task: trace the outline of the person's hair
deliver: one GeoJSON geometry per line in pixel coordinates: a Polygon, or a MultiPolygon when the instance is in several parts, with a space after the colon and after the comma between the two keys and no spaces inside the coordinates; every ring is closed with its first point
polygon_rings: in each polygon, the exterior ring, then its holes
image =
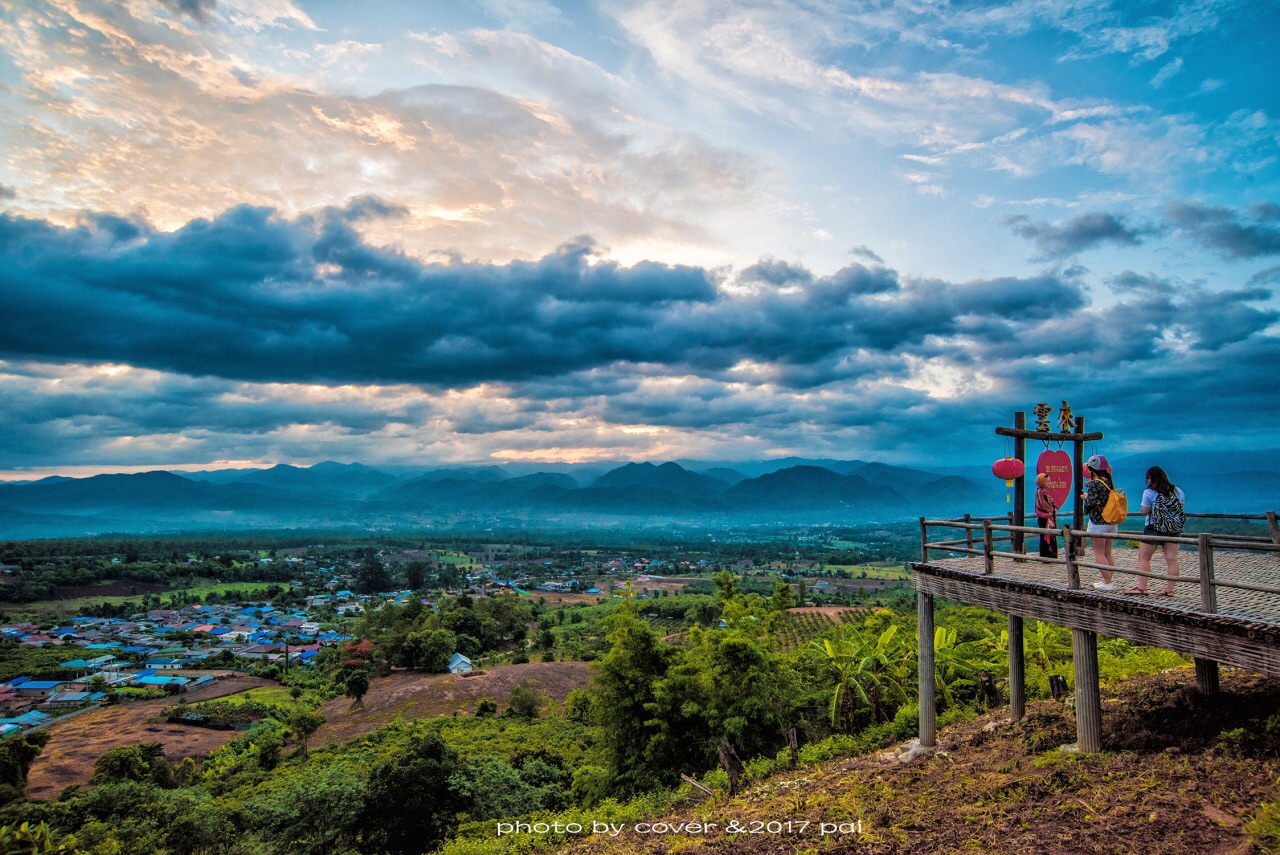
{"type": "Polygon", "coordinates": [[[1095,479],[1103,481],[1109,488],[1114,489],[1114,481],[1111,473],[1089,467],[1088,467],[1091,474],[1095,479]]]}
{"type": "Polygon", "coordinates": [[[1171,482],[1163,469],[1157,466],[1153,466],[1147,470],[1146,476],[1150,483],[1150,487],[1159,494],[1165,496],[1170,496],[1175,494],[1177,488],[1171,482]]]}

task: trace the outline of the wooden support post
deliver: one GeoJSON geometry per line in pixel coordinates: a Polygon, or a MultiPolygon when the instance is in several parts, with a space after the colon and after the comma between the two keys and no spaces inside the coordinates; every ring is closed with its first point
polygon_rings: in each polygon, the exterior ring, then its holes
{"type": "Polygon", "coordinates": [[[1266,514],[1270,537],[1273,545],[1280,546],[1280,523],[1277,519],[1277,513],[1274,511],[1268,511],[1266,514]]]}
{"type": "MultiPolygon", "coordinates": [[[[1214,577],[1214,564],[1210,534],[1202,533],[1197,535],[1197,542],[1199,565],[1201,607],[1204,612],[1210,614],[1216,613],[1217,607],[1214,577]]],[[[1219,674],[1218,663],[1213,660],[1194,657],[1197,688],[1201,693],[1210,696],[1217,695],[1219,690],[1219,674]]]]}
{"type": "Polygon", "coordinates": [[[1199,692],[1207,696],[1216,696],[1219,692],[1219,669],[1216,661],[1195,657],[1194,662],[1197,686],[1199,692]]]}
{"type": "Polygon", "coordinates": [[[1011,717],[1016,722],[1025,716],[1025,701],[1026,697],[1025,686],[1024,628],[1022,616],[1008,615],[1008,644],[1009,676],[1008,681],[1011,717]]]}
{"type": "Polygon", "coordinates": [[[1077,721],[1077,748],[1082,753],[1097,753],[1102,749],[1100,697],[1096,632],[1072,628],[1072,638],[1075,682],[1075,701],[1077,721]]]}
{"type": "Polygon", "coordinates": [[[918,675],[919,697],[919,730],[920,746],[927,748],[936,747],[936,702],[933,595],[918,591],[918,675]]]}
{"type": "Polygon", "coordinates": [[[983,540],[984,574],[989,575],[993,574],[994,564],[993,548],[994,550],[993,535],[990,520],[983,520],[983,540]]]}
{"type": "Polygon", "coordinates": [[[928,563],[929,559],[927,533],[926,518],[922,515],[919,520],[921,543],[921,559],[922,563],[928,563]]]}
{"type": "MultiPolygon", "coordinates": [[[[1081,437],[1084,432],[1085,417],[1081,416],[1076,417],[1075,433],[1077,437],[1073,442],[1073,471],[1071,480],[1073,501],[1073,517],[1072,528],[1076,530],[1086,530],[1086,524],[1084,517],[1082,492],[1083,488],[1082,476],[1084,460],[1084,441],[1081,437]]],[[[1084,555],[1084,545],[1081,541],[1077,546],[1079,550],[1074,556],[1084,555]]]]}
{"type": "Polygon", "coordinates": [[[1074,542],[1075,538],[1070,527],[1065,525],[1061,528],[1064,542],[1064,552],[1069,590],[1080,590],[1080,582],[1079,569],[1076,563],[1077,555],[1074,542]]]}
{"type": "Polygon", "coordinates": [[[972,522],[972,517],[971,513],[966,513],[964,516],[964,521],[966,524],[965,533],[966,543],[966,547],[971,550],[974,548],[973,530],[968,527],[972,522]]]}
{"type": "MultiPolygon", "coordinates": [[[[1025,526],[1025,475],[1015,479],[1014,484],[1013,509],[1013,517],[1012,524],[1016,526],[1025,526]]],[[[1025,437],[1019,436],[1014,438],[1015,458],[1023,464],[1025,470],[1026,442],[1025,437]]],[[[1024,532],[1014,531],[1011,538],[1012,552],[1019,554],[1024,553],[1024,532]]],[[[1026,431],[1026,421],[1025,412],[1015,412],[1015,430],[1026,431]]]]}

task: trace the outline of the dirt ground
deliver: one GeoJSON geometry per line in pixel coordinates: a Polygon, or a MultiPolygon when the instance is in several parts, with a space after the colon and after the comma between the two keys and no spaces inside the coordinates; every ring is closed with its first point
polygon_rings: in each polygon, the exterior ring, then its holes
{"type": "Polygon", "coordinates": [[[839,623],[841,614],[850,613],[868,613],[872,610],[864,607],[830,606],[810,606],[808,607],[796,607],[788,610],[788,614],[796,614],[815,613],[822,614],[839,623]]]}
{"type": "Polygon", "coordinates": [[[631,828],[614,837],[594,836],[560,852],[580,855],[682,852],[764,854],[807,852],[893,855],[974,852],[1068,855],[1126,853],[1137,855],[1244,855],[1258,852],[1245,827],[1263,803],[1277,801],[1280,743],[1265,722],[1280,706],[1280,680],[1224,670],[1221,694],[1213,699],[1198,694],[1189,667],[1126,681],[1103,695],[1103,753],[1084,756],[1055,750],[1074,741],[1074,715],[1068,705],[1048,700],[1031,703],[1022,723],[1001,723],[1007,708],[940,732],[936,754],[903,766],[891,751],[832,761],[753,785],[735,799],[689,806],[662,820],[674,824],[691,821],[717,823],[716,833],[637,834],[631,828]],[[744,833],[723,833],[732,822],[744,833]]]}
{"type": "MultiPolygon", "coordinates": [[[[237,735],[235,731],[223,731],[150,721],[163,709],[174,704],[175,699],[165,698],[106,706],[54,723],[48,729],[52,739],[31,767],[27,792],[31,799],[49,799],[57,796],[62,789],[71,784],[86,786],[92,775],[94,761],[111,748],[122,745],[161,743],[171,763],[188,756],[199,760],[237,735]]],[[[234,676],[189,692],[185,697],[191,702],[230,695],[256,687],[275,684],[270,681],[252,677],[234,676]]]]}
{"type": "Polygon", "coordinates": [[[335,698],[322,708],[327,721],[308,742],[311,747],[345,743],[388,724],[398,715],[410,720],[459,712],[470,713],[479,699],[492,698],[503,708],[511,692],[522,680],[531,679],[539,684],[541,693],[561,704],[570,691],[586,686],[589,678],[588,665],[582,662],[553,662],[497,666],[466,676],[449,674],[430,675],[408,672],[398,672],[372,681],[369,691],[359,704],[346,697],[335,698]]]}

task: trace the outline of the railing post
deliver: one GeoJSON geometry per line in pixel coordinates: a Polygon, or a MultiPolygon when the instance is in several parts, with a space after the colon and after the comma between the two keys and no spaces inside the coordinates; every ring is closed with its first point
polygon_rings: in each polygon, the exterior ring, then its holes
{"type": "Polygon", "coordinates": [[[965,532],[966,542],[966,547],[971,550],[974,548],[973,530],[968,527],[972,522],[972,517],[971,513],[966,513],[964,516],[964,521],[966,524],[965,532]]]}
{"type": "Polygon", "coordinates": [[[1073,530],[1065,524],[1062,528],[1062,532],[1068,584],[1069,589],[1077,591],[1080,587],[1080,580],[1078,567],[1076,563],[1076,557],[1073,530]]]}
{"type": "Polygon", "coordinates": [[[1197,536],[1199,556],[1200,592],[1201,607],[1204,612],[1210,614],[1216,613],[1217,609],[1216,587],[1214,580],[1214,565],[1210,535],[1206,533],[1202,533],[1197,536]]]}
{"type": "MultiPolygon", "coordinates": [[[[1197,535],[1199,567],[1201,609],[1209,615],[1217,612],[1216,589],[1214,578],[1214,565],[1211,538],[1206,532],[1197,535]]],[[[1218,663],[1213,660],[1194,657],[1195,670],[1198,690],[1203,694],[1210,696],[1217,695],[1219,690],[1219,674],[1218,663]]]]}
{"type": "Polygon", "coordinates": [[[1274,546],[1280,546],[1280,523],[1277,519],[1277,513],[1274,511],[1268,511],[1266,514],[1270,537],[1274,546]]]}
{"type": "Polygon", "coordinates": [[[922,563],[928,563],[929,559],[927,542],[927,533],[926,518],[921,515],[919,522],[921,541],[921,559],[922,563]]]}
{"type": "Polygon", "coordinates": [[[983,520],[984,568],[984,575],[992,575],[994,568],[994,562],[993,549],[994,549],[992,528],[990,520],[983,520]]]}

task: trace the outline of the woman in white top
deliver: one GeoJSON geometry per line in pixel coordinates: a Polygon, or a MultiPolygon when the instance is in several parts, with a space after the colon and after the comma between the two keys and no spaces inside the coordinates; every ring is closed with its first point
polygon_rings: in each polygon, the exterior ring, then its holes
{"type": "MultiPolygon", "coordinates": [[[[1142,497],[1140,514],[1148,518],[1143,534],[1167,537],[1181,536],[1185,520],[1185,496],[1182,490],[1173,485],[1161,467],[1151,467],[1146,474],[1147,486],[1142,497]]],[[[1177,543],[1166,542],[1160,544],[1167,567],[1167,575],[1173,579],[1180,577],[1180,569],[1177,543]]],[[[1155,550],[1155,544],[1143,542],[1139,544],[1138,570],[1150,573],[1151,560],[1155,550]]],[[[1125,592],[1132,594],[1147,594],[1148,577],[1140,576],[1135,587],[1125,592]]],[[[1168,581],[1160,593],[1164,596],[1173,596],[1176,582],[1168,581]]]]}

